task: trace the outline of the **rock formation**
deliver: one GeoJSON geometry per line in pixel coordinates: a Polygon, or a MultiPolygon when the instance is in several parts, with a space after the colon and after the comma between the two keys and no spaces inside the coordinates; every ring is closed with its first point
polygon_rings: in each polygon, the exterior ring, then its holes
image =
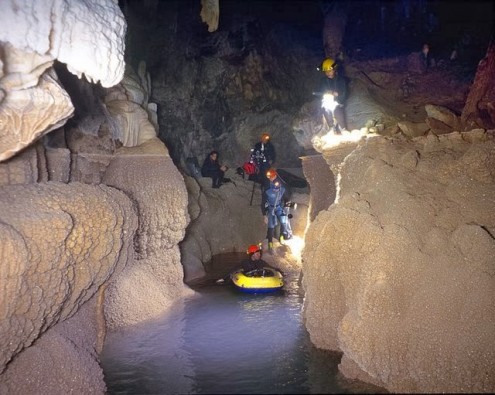
{"type": "MultiPolygon", "coordinates": [[[[107,328],[115,330],[161,316],[176,300],[192,293],[182,282],[203,275],[203,264],[214,253],[245,248],[246,239],[256,242],[263,231],[256,201],[246,209],[251,183],[241,182],[210,191],[208,179],[184,178],[175,166],[194,156],[201,161],[211,148],[219,149],[232,168],[242,164],[260,133],[268,131],[280,150],[278,166],[296,166],[304,149],[316,148],[321,154],[305,161],[305,173],[311,182],[310,226],[304,258],[305,315],[310,337],[317,347],[342,351],[341,372],[398,392],[495,392],[493,287],[494,239],[494,143],[491,132],[483,130],[460,133],[465,125],[493,125],[492,84],[473,93],[462,117],[458,118],[468,83],[449,78],[446,69],[414,74],[414,65],[400,57],[353,63],[346,68],[354,82],[347,109],[352,129],[383,133],[391,137],[370,136],[337,149],[315,116],[318,103],[308,103],[318,75],[313,70],[321,61],[321,39],[315,50],[313,37],[288,26],[234,18],[217,32],[219,11],[217,0],[202,0],[203,12],[193,20],[188,2],[173,2],[174,14],[160,13],[166,2],[148,1],[142,8],[156,16],[160,31],[151,23],[146,28],[165,41],[134,41],[135,56],[148,53],[146,61],[124,65],[124,35],[127,25],[116,0],[45,1],[39,2],[4,0],[0,22],[0,393],[104,393],[105,386],[98,360],[107,328]],[[434,102],[427,101],[433,86],[444,95],[434,102]],[[153,65],[153,85],[145,67],[153,65]],[[215,35],[201,35],[206,29],[200,18],[215,35]],[[222,228],[222,235],[211,231],[211,227],[222,228]],[[250,224],[239,231],[238,223],[250,224]]],[[[345,19],[338,20],[332,37],[333,19],[326,18],[325,51],[334,57],[341,49],[345,19]]],[[[493,56],[488,57],[477,85],[483,88],[493,73],[493,56]]]]}
{"type": "MultiPolygon", "coordinates": [[[[356,149],[344,160],[341,170],[340,197],[337,203],[320,212],[308,230],[303,258],[306,324],[313,343],[318,347],[344,352],[340,369],[346,376],[362,379],[396,392],[493,392],[495,388],[495,331],[495,311],[493,302],[495,250],[495,141],[491,135],[481,129],[465,133],[454,133],[438,136],[432,134],[411,140],[371,137],[361,141],[356,149]]],[[[322,154],[331,165],[333,153],[329,150],[322,154]]]]}
{"type": "Polygon", "coordinates": [[[135,262],[125,268],[122,274],[115,279],[107,289],[105,311],[108,328],[114,329],[157,317],[165,312],[173,301],[192,293],[183,283],[183,273],[178,243],[184,238],[185,230],[189,222],[187,210],[187,192],[182,177],[173,163],[163,143],[155,138],[136,148],[121,148],[110,162],[101,182],[125,192],[138,207],[139,217],[139,225],[134,238],[134,250],[135,262]]]}
{"type": "Polygon", "coordinates": [[[156,103],[150,103],[151,85],[149,73],[146,72],[146,63],[141,61],[137,73],[133,70],[132,66],[127,65],[123,80],[117,85],[107,91],[104,100],[107,109],[116,125],[115,126],[120,133],[117,137],[125,147],[129,147],[138,146],[147,141],[156,137],[158,128],[156,109],[156,103]]]}
{"type": "Polygon", "coordinates": [[[142,62],[135,74],[130,67],[121,84],[110,91],[73,77],[66,70],[108,88],[122,81],[125,22],[116,1],[76,1],[68,3],[55,0],[47,2],[5,2],[0,17],[0,160],[0,284],[0,393],[104,393],[105,386],[98,360],[107,328],[115,329],[153,318],[164,313],[174,300],[192,292],[184,286],[178,243],[183,237],[188,221],[186,188],[163,143],[156,138],[156,105],[149,102],[151,83],[142,62]],[[54,60],[67,64],[65,73],[54,60]]]}
{"type": "Polygon", "coordinates": [[[124,71],[124,37],[126,24],[117,2],[110,0],[103,1],[73,2],[69,5],[59,0],[36,2],[24,1],[20,3],[9,0],[3,3],[0,18],[0,65],[4,68],[0,72],[0,152],[0,161],[10,158],[38,138],[62,125],[73,112],[72,103],[59,85],[55,76],[49,71],[55,60],[65,63],[70,71],[80,77],[84,74],[89,81],[100,82],[105,87],[109,87],[121,81],[124,71]]]}

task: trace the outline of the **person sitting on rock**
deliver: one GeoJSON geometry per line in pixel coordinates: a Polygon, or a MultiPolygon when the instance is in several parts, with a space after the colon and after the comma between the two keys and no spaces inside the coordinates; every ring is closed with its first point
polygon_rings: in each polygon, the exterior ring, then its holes
{"type": "Polygon", "coordinates": [[[227,182],[231,180],[227,179],[224,179],[224,175],[228,168],[228,167],[224,165],[220,165],[218,158],[218,152],[213,149],[205,159],[201,169],[201,173],[203,177],[208,177],[212,178],[212,188],[219,188],[223,182],[227,182]]]}

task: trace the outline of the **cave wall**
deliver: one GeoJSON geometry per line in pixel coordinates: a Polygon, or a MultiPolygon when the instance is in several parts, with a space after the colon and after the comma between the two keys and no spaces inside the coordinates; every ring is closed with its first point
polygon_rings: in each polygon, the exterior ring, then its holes
{"type": "MultiPolygon", "coordinates": [[[[270,132],[281,154],[278,166],[297,166],[301,147],[291,130],[295,115],[307,101],[319,75],[312,73],[322,56],[320,32],[301,33],[297,27],[248,18],[236,19],[241,10],[229,9],[214,35],[199,20],[199,2],[146,2],[144,7],[125,11],[129,21],[137,21],[127,39],[134,54],[126,69],[123,61],[125,21],[115,1],[53,2],[3,2],[0,24],[0,164],[0,218],[5,236],[0,244],[2,296],[0,300],[0,347],[3,357],[0,393],[67,392],[66,388],[105,390],[97,356],[107,323],[114,329],[150,319],[166,311],[174,299],[191,294],[182,284],[179,243],[189,222],[184,181],[175,166],[191,155],[202,159],[211,148],[218,148],[231,166],[242,163],[260,132],[270,132]],[[140,23],[140,12],[157,14],[159,22],[140,23]],[[163,41],[157,42],[141,37],[150,30],[163,41]],[[33,381],[24,372],[39,366],[33,381]],[[63,68],[69,74],[90,80],[65,78],[63,68]],[[148,74],[140,59],[146,59],[152,78],[148,74]],[[55,288],[62,294],[48,298],[55,288]],[[155,138],[157,133],[171,151],[155,138]],[[58,372],[71,367],[62,378],[58,372]]],[[[493,194],[492,142],[478,138],[439,137],[431,136],[424,143],[421,139],[403,155],[385,142],[359,149],[349,162],[340,204],[327,211],[319,207],[305,252],[306,323],[316,346],[344,351],[341,370],[347,375],[373,381],[389,389],[409,391],[456,390],[463,379],[469,391],[493,391],[493,376],[479,373],[493,370],[493,339],[485,327],[493,327],[493,305],[486,298],[493,290],[489,257],[493,257],[493,223],[491,217],[480,216],[476,204],[485,208],[493,194]],[[386,212],[382,195],[373,194],[376,185],[387,186],[380,174],[393,177],[386,163],[392,163],[401,176],[392,178],[400,183],[412,179],[394,206],[407,210],[386,212]],[[478,336],[479,349],[469,336],[459,345],[452,347],[452,328],[478,336]],[[434,182],[420,184],[424,177],[445,182],[445,173],[459,182],[439,191],[434,182]],[[388,328],[403,328],[397,313],[408,316],[404,337],[388,337],[388,328]],[[423,219],[433,212],[439,217],[425,242],[423,219]],[[471,291],[477,303],[451,305],[445,295],[460,299],[471,291]],[[412,294],[415,307],[436,301],[429,311],[403,310],[412,294]],[[451,205],[445,207],[418,192],[431,189],[451,205]],[[415,257],[437,280],[433,285],[420,273],[415,257]],[[408,217],[422,232],[395,224],[408,217]],[[393,304],[390,310],[376,308],[375,300],[393,304]],[[321,277],[336,280],[333,288],[321,283],[321,277]],[[370,336],[364,325],[371,325],[381,337],[370,336]],[[431,349],[446,358],[431,362],[431,349]],[[434,256],[438,266],[428,267],[427,254],[434,256]],[[463,281],[469,272],[479,287],[463,281]],[[416,329],[415,317],[421,317],[426,324],[416,329]],[[408,281],[411,277],[421,292],[415,293],[408,281]],[[471,249],[464,239],[476,243],[478,249],[471,249]],[[451,290],[460,282],[463,286],[457,293],[451,290]],[[466,257],[475,265],[463,266],[466,257]],[[475,191],[488,191],[483,199],[475,191]],[[363,258],[363,252],[371,254],[371,261],[363,258]],[[390,258],[396,252],[404,261],[390,258]],[[480,305],[489,313],[481,317],[480,305]],[[367,173],[371,185],[361,175],[367,173]],[[391,249],[383,248],[391,239],[391,249]],[[378,248],[370,242],[380,240],[378,248]]],[[[189,243],[200,250],[192,259],[192,273],[213,250],[201,250],[201,235],[208,227],[207,220],[189,243]]],[[[198,192],[196,182],[186,178],[191,195],[198,198],[188,207],[199,224],[197,209],[208,192],[198,192]]],[[[215,195],[202,207],[219,211],[226,202],[215,195]]],[[[388,79],[379,66],[376,75],[388,79]]],[[[252,2],[242,3],[248,12],[252,2]]],[[[212,236],[211,241],[228,246],[212,236]]]]}
{"type": "Polygon", "coordinates": [[[135,324],[162,315],[174,301],[192,293],[184,284],[178,245],[188,224],[187,195],[183,179],[173,163],[163,142],[157,139],[156,105],[149,100],[150,80],[144,63],[125,67],[123,58],[126,23],[116,1],[93,1],[21,3],[3,2],[0,17],[0,185],[0,285],[0,393],[104,393],[106,389],[99,359],[106,331],[135,324]]]}
{"type": "MultiPolygon", "coordinates": [[[[375,137],[363,139],[340,166],[339,200],[319,213],[308,229],[303,257],[304,315],[311,340],[317,347],[343,352],[343,358],[339,368],[346,376],[371,382],[393,392],[493,392],[495,388],[495,334],[494,283],[495,245],[495,142],[492,134],[480,129],[464,133],[457,132],[440,136],[430,135],[413,139],[375,137]]],[[[322,153],[328,165],[328,172],[336,169],[331,149],[322,153]]],[[[310,183],[323,181],[322,177],[310,179],[310,183]]]]}
{"type": "MultiPolygon", "coordinates": [[[[304,101],[312,98],[311,93],[319,75],[315,69],[322,55],[320,33],[317,26],[311,33],[280,21],[261,20],[252,12],[250,4],[222,2],[220,6],[220,19],[218,29],[210,33],[200,18],[200,1],[174,1],[158,3],[154,9],[146,9],[131,0],[124,10],[132,31],[127,44],[145,59],[152,78],[153,92],[152,100],[158,103],[159,136],[167,145],[176,164],[185,169],[185,158],[197,157],[200,164],[211,149],[218,149],[223,160],[232,167],[242,165],[249,157],[250,149],[264,132],[270,133],[279,154],[277,167],[300,167],[298,158],[303,151],[292,134],[293,115],[304,101]]],[[[308,14],[317,13],[310,7],[308,14]]],[[[273,6],[266,4],[267,12],[273,6]]]]}

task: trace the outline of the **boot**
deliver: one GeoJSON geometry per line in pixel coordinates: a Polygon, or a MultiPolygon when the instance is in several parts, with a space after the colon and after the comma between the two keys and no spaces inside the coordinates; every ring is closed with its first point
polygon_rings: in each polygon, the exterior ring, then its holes
{"type": "Polygon", "coordinates": [[[221,178],[213,178],[212,181],[212,188],[220,188],[221,184],[221,178]]]}
{"type": "Polygon", "coordinates": [[[273,242],[268,242],[268,252],[272,255],[274,254],[273,247],[273,242]]]}

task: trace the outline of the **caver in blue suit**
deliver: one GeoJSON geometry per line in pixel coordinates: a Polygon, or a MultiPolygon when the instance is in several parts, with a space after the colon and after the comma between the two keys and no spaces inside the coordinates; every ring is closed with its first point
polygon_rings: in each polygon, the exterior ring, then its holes
{"type": "Polygon", "coordinates": [[[278,175],[273,181],[270,181],[269,187],[265,190],[263,195],[262,210],[264,216],[266,216],[268,246],[270,251],[273,247],[272,241],[274,234],[274,230],[278,223],[280,223],[280,241],[283,242],[283,240],[288,238],[287,229],[287,223],[288,219],[284,207],[289,198],[290,193],[278,175]]]}

